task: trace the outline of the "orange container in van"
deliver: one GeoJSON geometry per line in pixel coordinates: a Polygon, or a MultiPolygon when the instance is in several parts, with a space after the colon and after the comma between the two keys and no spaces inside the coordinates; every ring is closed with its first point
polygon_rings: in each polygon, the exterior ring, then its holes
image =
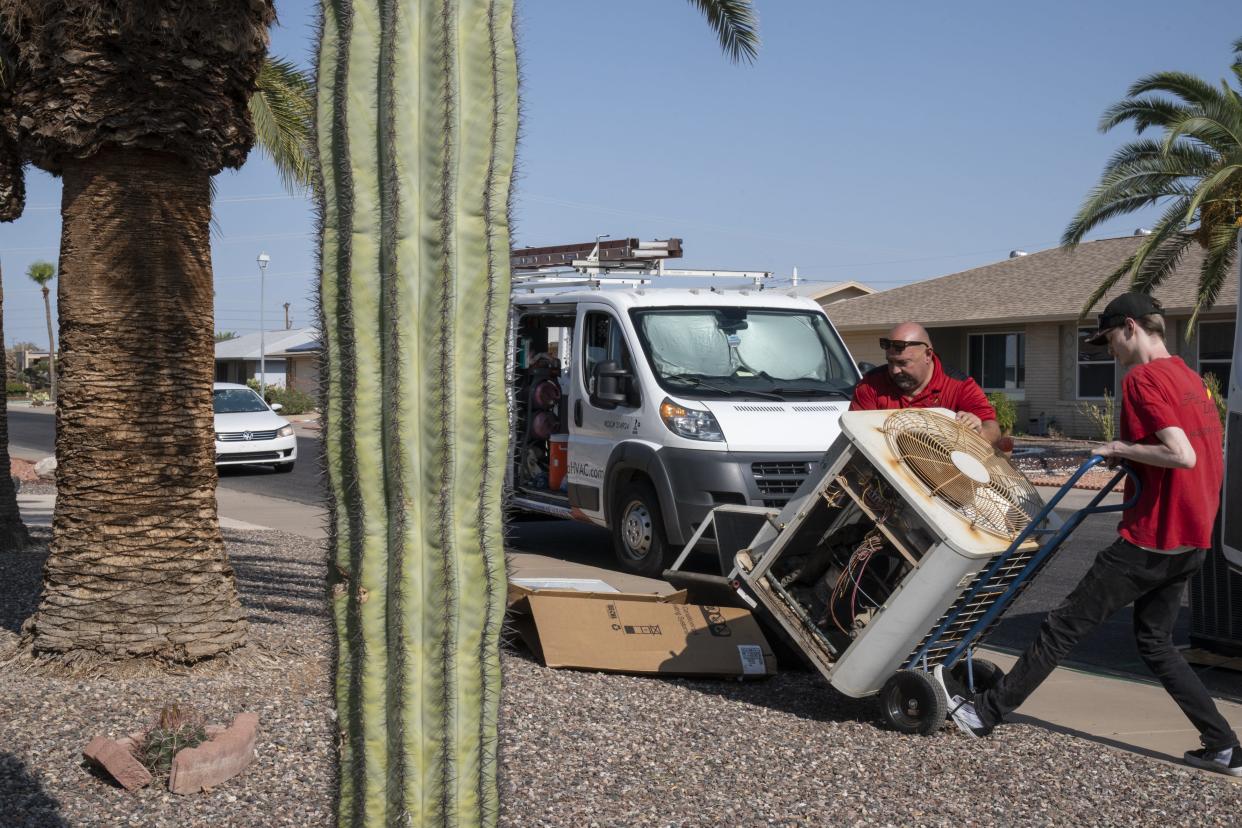
{"type": "Polygon", "coordinates": [[[549,439],[548,487],[552,491],[559,491],[565,479],[567,468],[568,440],[568,434],[552,434],[549,439]]]}

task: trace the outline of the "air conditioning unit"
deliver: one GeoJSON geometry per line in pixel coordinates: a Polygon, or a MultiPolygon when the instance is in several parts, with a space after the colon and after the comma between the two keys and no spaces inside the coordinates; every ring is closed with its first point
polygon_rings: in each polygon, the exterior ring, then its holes
{"type": "Polygon", "coordinates": [[[1204,566],[1191,578],[1189,603],[1191,611],[1190,642],[1192,646],[1226,655],[1242,655],[1242,572],[1232,567],[1219,548],[1219,544],[1208,553],[1204,566]]]}
{"type": "MultiPolygon", "coordinates": [[[[1209,552],[1203,568],[1190,580],[1189,599],[1191,614],[1190,638],[1192,646],[1228,655],[1242,655],[1242,478],[1242,412],[1232,411],[1228,415],[1225,457],[1226,474],[1220,519],[1213,534],[1214,548],[1209,552]]],[[[1241,407],[1235,400],[1231,398],[1231,405],[1241,407]]]]}
{"type": "MultiPolygon", "coordinates": [[[[956,681],[980,686],[996,675],[995,667],[967,656],[1085,514],[1119,508],[1098,506],[1110,485],[1064,526],[1023,475],[975,433],[958,425],[949,411],[908,409],[899,411],[850,412],[841,415],[841,433],[806,482],[781,511],[769,510],[750,543],[736,552],[729,583],[750,606],[837,689],[853,698],[879,694],[884,717],[900,731],[927,733],[943,724],[946,699],[929,672],[945,663],[956,681]]],[[[666,576],[674,580],[690,546],[666,576]]],[[[712,513],[745,509],[726,505],[712,513]]]]}

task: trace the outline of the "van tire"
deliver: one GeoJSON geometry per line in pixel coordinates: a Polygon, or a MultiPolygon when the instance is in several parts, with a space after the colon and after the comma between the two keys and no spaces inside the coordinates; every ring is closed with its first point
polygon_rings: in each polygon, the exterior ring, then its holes
{"type": "Polygon", "coordinates": [[[648,577],[659,578],[666,567],[669,549],[658,499],[653,488],[647,481],[639,479],[626,483],[615,502],[611,530],[616,558],[624,571],[648,577]]]}

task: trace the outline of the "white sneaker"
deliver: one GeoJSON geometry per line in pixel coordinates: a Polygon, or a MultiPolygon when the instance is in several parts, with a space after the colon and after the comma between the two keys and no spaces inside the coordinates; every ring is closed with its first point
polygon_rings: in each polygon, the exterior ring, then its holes
{"type": "Polygon", "coordinates": [[[951,699],[949,707],[949,716],[963,733],[976,738],[986,736],[992,731],[992,727],[985,725],[979,716],[973,702],[959,695],[955,695],[951,699]]]}

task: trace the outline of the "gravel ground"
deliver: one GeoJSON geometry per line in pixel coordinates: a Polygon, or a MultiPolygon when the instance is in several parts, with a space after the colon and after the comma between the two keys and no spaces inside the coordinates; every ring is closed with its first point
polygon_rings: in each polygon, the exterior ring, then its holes
{"type": "MultiPolygon", "coordinates": [[[[231,668],[198,669],[179,675],[150,673],[131,677],[66,677],[17,669],[18,662],[0,669],[0,699],[6,700],[0,716],[0,825],[4,828],[43,828],[47,826],[307,826],[332,824],[334,777],[333,724],[330,719],[329,679],[332,636],[324,599],[324,548],[297,536],[274,532],[225,531],[225,538],[252,625],[252,643],[231,668]],[[132,795],[84,768],[80,752],[94,733],[118,737],[152,721],[162,705],[175,701],[192,705],[213,721],[227,724],[238,711],[256,711],[260,720],[256,762],[239,776],[208,793],[180,798],[156,783],[132,795]]],[[[0,663],[15,645],[21,623],[37,605],[45,545],[30,551],[0,558],[0,663]]],[[[47,529],[35,535],[46,544],[47,529]]]]}
{"type": "MultiPolygon", "coordinates": [[[[812,673],[791,672],[763,682],[694,681],[548,670],[521,651],[505,652],[501,744],[502,826],[938,825],[947,824],[1235,825],[1242,806],[1242,784],[1025,725],[1009,726],[1002,735],[976,742],[948,728],[929,738],[901,736],[882,727],[873,701],[846,699],[812,673]]],[[[2,828],[57,826],[331,826],[334,757],[329,682],[331,632],[323,601],[323,548],[282,532],[225,532],[253,628],[254,649],[230,668],[130,677],[65,677],[5,667],[0,675],[0,817],[2,828]],[[94,732],[118,736],[148,721],[168,701],[191,702],[216,721],[248,708],[261,716],[257,761],[242,776],[198,797],[177,797],[155,786],[131,795],[84,769],[79,751],[94,732]]],[[[0,657],[15,644],[19,625],[35,608],[44,551],[36,550],[0,558],[0,657]]]]}
{"type": "Polygon", "coordinates": [[[930,737],[905,737],[882,727],[873,700],[851,700],[831,691],[816,673],[790,673],[755,683],[674,680],[548,670],[520,654],[506,657],[501,825],[511,826],[1024,825],[1237,825],[1242,806],[1242,784],[1026,725],[1010,725],[988,739],[974,740],[949,727],[930,737]]]}

